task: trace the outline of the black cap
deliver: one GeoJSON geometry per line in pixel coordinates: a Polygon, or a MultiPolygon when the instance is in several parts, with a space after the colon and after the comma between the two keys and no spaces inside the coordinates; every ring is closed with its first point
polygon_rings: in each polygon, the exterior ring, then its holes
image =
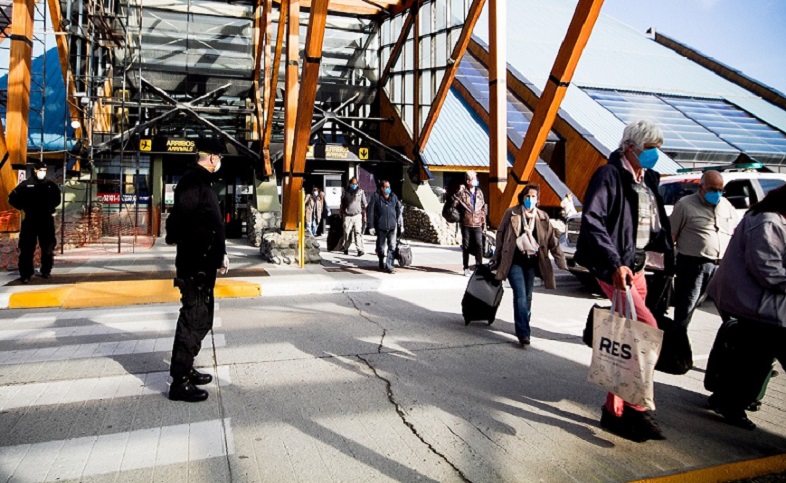
{"type": "Polygon", "coordinates": [[[212,154],[223,154],[225,150],[225,146],[224,142],[213,138],[199,138],[196,142],[197,151],[212,154]]]}
{"type": "Polygon", "coordinates": [[[36,170],[47,169],[47,165],[42,161],[39,160],[34,163],[34,169],[36,170]]]}

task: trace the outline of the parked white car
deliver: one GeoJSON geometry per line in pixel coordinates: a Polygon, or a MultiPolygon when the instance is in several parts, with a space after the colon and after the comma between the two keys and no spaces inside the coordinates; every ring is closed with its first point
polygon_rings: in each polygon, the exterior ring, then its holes
{"type": "MultiPolygon", "coordinates": [[[[758,202],[770,191],[786,184],[786,174],[760,172],[755,169],[761,168],[760,163],[741,165],[733,165],[729,167],[714,167],[719,170],[724,180],[724,195],[738,211],[741,219],[750,206],[758,202]]],[[[674,204],[683,197],[697,192],[703,171],[698,170],[685,172],[675,175],[662,177],[660,184],[659,191],[664,200],[666,212],[671,215],[674,204]]],[[[594,280],[589,274],[587,269],[575,263],[573,259],[581,223],[581,212],[566,219],[566,231],[560,238],[560,243],[570,271],[585,284],[593,284],[594,280]]]]}

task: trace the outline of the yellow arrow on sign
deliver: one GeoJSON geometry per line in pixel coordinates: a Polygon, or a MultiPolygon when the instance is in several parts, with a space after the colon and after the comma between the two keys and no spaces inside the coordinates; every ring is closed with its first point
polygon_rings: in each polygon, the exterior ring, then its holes
{"type": "Polygon", "coordinates": [[[359,151],[358,156],[360,160],[368,160],[369,158],[369,149],[367,148],[359,148],[359,151]]]}

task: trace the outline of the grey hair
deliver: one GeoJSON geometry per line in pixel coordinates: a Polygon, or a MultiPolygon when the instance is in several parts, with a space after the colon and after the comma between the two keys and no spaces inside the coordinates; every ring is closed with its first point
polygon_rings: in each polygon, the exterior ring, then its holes
{"type": "Polygon", "coordinates": [[[470,180],[478,178],[476,172],[472,170],[468,170],[465,174],[465,180],[469,181],[470,180]]]}
{"type": "Polygon", "coordinates": [[[642,119],[628,124],[624,129],[622,138],[619,147],[621,151],[625,150],[626,146],[633,144],[641,148],[646,144],[663,144],[663,133],[660,127],[651,121],[642,119]]]}

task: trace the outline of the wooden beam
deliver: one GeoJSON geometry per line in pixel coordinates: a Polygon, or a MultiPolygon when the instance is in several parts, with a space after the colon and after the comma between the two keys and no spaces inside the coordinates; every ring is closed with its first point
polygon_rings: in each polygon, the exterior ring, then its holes
{"type": "Polygon", "coordinates": [[[471,34],[485,4],[485,0],[473,0],[459,38],[453,50],[439,88],[433,101],[426,120],[420,133],[420,137],[418,141],[418,147],[422,152],[427,143],[432,131],[454,79],[460,62],[466,50],[471,38],[471,34]]]}
{"type": "MultiPolygon", "coordinates": [[[[0,164],[0,211],[7,211],[13,209],[8,202],[8,197],[11,192],[18,184],[18,174],[12,167],[8,159],[9,156],[5,138],[4,130],[2,124],[2,119],[0,119],[0,160],[6,160],[0,164]]],[[[15,216],[11,223],[6,227],[0,226],[0,232],[4,229],[7,231],[17,231],[19,228],[19,216],[15,216]]]]}
{"type": "MultiPolygon", "coordinates": [[[[330,0],[329,12],[334,13],[368,16],[372,16],[377,15],[383,11],[381,8],[375,7],[360,0],[330,0]]],[[[300,0],[300,6],[304,9],[312,9],[314,4],[319,0],[300,0]]],[[[281,0],[274,0],[278,3],[285,3],[281,0]]]]}
{"type": "MultiPolygon", "coordinates": [[[[292,193],[285,188],[291,183],[295,144],[295,132],[299,93],[298,71],[299,57],[299,29],[300,9],[299,0],[288,0],[289,8],[287,23],[286,50],[285,85],[284,99],[285,103],[284,124],[284,140],[282,166],[282,183],[283,187],[282,194],[284,207],[292,205],[292,193]]],[[[297,222],[297,212],[293,213],[282,211],[282,230],[295,230],[297,222]]]]}
{"type": "Polygon", "coordinates": [[[14,133],[6,139],[9,156],[8,162],[13,165],[24,165],[27,161],[28,121],[30,98],[31,66],[34,0],[14,0],[13,5],[11,43],[8,80],[6,128],[8,133],[14,133]]]}
{"type": "Polygon", "coordinates": [[[412,12],[410,12],[405,19],[399,36],[391,51],[388,61],[377,84],[382,88],[386,85],[392,68],[394,67],[400,55],[413,23],[413,19],[412,12]]]}
{"type": "MultiPolygon", "coordinates": [[[[269,156],[265,156],[265,151],[263,143],[264,131],[262,95],[260,85],[260,78],[262,70],[263,56],[265,53],[265,45],[264,43],[267,39],[267,26],[269,22],[269,10],[270,0],[257,0],[255,8],[254,29],[254,59],[253,82],[254,120],[253,126],[255,137],[259,142],[260,152],[260,157],[263,161],[262,166],[262,175],[267,176],[272,175],[272,167],[269,156]]],[[[265,80],[268,84],[268,73],[265,71],[265,80]]]]}
{"type": "Polygon", "coordinates": [[[267,94],[267,100],[265,106],[266,111],[265,122],[265,127],[263,139],[263,148],[265,151],[265,157],[269,159],[269,149],[272,133],[276,91],[278,83],[282,53],[289,9],[289,2],[285,1],[280,6],[277,33],[275,52],[271,74],[271,82],[267,94]]]}
{"type": "Polygon", "coordinates": [[[318,85],[329,0],[313,0],[310,13],[305,46],[304,62],[302,71],[295,131],[292,171],[290,176],[285,178],[283,185],[282,230],[291,230],[297,227],[299,192],[302,188],[305,173],[307,149],[310,141],[314,108],[318,85]]]}
{"type": "MultiPolygon", "coordinates": [[[[76,88],[73,74],[70,68],[68,39],[62,26],[62,16],[60,0],[48,0],[48,8],[53,29],[59,35],[55,35],[55,40],[57,45],[61,69],[65,84],[67,87],[66,100],[69,110],[71,121],[75,120],[79,122],[80,127],[74,130],[74,135],[76,139],[82,139],[84,120],[82,113],[78,107],[80,105],[74,95],[76,88]]],[[[91,141],[85,137],[84,142],[88,143],[91,141]]]]}
{"type": "Polygon", "coordinates": [[[519,151],[516,156],[513,168],[509,173],[508,180],[501,202],[491,209],[490,217],[493,225],[499,224],[506,209],[513,206],[516,197],[531,177],[539,155],[544,146],[581,55],[588,41],[600,12],[604,0],[579,0],[577,7],[555,61],[549,79],[534,111],[533,117],[519,151]]]}
{"type": "Polygon", "coordinates": [[[508,175],[507,148],[507,80],[506,45],[507,40],[506,29],[506,0],[489,0],[489,8],[490,64],[488,68],[489,78],[489,161],[490,170],[489,179],[489,206],[500,203],[504,192],[508,175]]]}

